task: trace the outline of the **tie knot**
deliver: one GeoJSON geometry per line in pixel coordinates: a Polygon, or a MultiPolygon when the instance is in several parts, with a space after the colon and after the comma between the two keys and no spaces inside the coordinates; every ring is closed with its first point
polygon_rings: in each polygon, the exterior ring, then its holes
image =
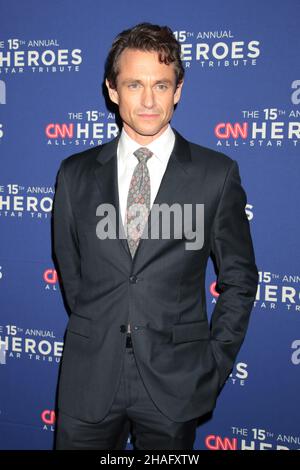
{"type": "Polygon", "coordinates": [[[149,158],[153,155],[153,152],[146,147],[141,147],[132,153],[136,156],[140,163],[141,162],[146,163],[149,158]]]}

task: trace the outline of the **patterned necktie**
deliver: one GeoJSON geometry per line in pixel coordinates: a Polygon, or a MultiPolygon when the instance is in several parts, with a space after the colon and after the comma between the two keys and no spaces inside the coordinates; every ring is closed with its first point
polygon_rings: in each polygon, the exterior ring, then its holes
{"type": "Polygon", "coordinates": [[[126,222],[128,244],[132,257],[133,258],[149,214],[150,208],[150,201],[151,191],[149,171],[147,165],[147,160],[154,154],[146,147],[140,147],[133,153],[139,161],[134,170],[130,184],[127,201],[126,222]]]}

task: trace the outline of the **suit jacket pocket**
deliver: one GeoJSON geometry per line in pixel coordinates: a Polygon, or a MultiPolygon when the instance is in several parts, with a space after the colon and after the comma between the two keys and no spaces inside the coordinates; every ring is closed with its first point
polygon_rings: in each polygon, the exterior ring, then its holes
{"type": "Polygon", "coordinates": [[[72,313],[69,319],[68,325],[67,326],[67,330],[78,335],[89,338],[90,337],[91,321],[90,319],[82,316],[75,313],[72,313]]]}
{"type": "Polygon", "coordinates": [[[182,323],[178,323],[173,325],[172,330],[172,339],[173,343],[178,343],[191,341],[204,340],[210,340],[210,331],[209,326],[207,320],[203,320],[201,321],[190,322],[182,323]]]}

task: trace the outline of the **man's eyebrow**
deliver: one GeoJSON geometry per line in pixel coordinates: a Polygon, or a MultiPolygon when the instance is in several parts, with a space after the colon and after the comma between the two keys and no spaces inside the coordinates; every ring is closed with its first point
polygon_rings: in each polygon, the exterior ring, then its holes
{"type": "MultiPolygon", "coordinates": [[[[158,80],[157,79],[154,83],[154,84],[163,83],[167,83],[172,85],[173,84],[172,80],[171,80],[167,78],[163,78],[158,80]]],[[[133,78],[129,78],[122,81],[123,85],[124,84],[131,82],[143,83],[141,82],[143,81],[133,78]]]]}

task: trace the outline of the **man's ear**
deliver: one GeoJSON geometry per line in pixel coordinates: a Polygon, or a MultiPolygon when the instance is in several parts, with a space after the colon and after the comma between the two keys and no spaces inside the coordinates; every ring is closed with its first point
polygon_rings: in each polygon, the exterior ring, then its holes
{"type": "Polygon", "coordinates": [[[184,81],[184,79],[182,79],[180,83],[178,85],[175,91],[174,96],[174,105],[178,103],[180,99],[182,88],[184,81]]]}
{"type": "Polygon", "coordinates": [[[106,78],[105,83],[106,85],[108,90],[109,96],[112,102],[118,105],[119,105],[119,96],[117,90],[110,87],[110,85],[107,79],[106,78]]]}

